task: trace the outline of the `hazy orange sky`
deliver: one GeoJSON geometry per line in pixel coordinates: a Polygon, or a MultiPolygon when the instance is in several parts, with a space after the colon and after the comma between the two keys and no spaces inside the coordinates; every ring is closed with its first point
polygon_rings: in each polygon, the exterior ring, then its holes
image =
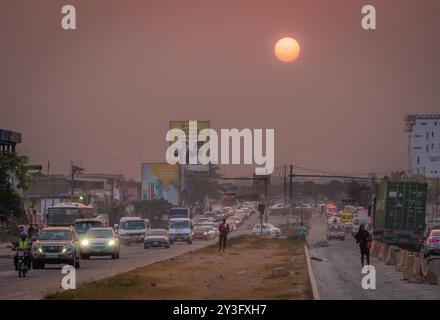
{"type": "MultiPolygon", "coordinates": [[[[0,4],[0,128],[23,132],[23,141],[18,150],[30,156],[31,163],[46,165],[50,160],[52,172],[67,173],[72,160],[85,166],[88,172],[122,173],[139,181],[141,162],[165,162],[165,135],[170,120],[211,120],[213,128],[275,128],[275,160],[277,164],[294,162],[298,166],[340,173],[385,172],[407,168],[407,136],[404,130],[403,116],[408,113],[440,111],[440,1],[436,0],[367,0],[340,0],[266,1],[246,0],[122,1],[102,0],[28,1],[2,0],[0,4]],[[282,63],[274,58],[273,47],[276,41],[285,36],[294,37],[301,45],[301,56],[294,63],[282,63]],[[377,30],[366,32],[361,29],[361,7],[366,4],[374,4],[378,12],[377,30]],[[61,8],[65,4],[75,5],[77,12],[77,31],[65,31],[60,28],[61,8]]],[[[227,169],[230,174],[250,174],[253,168],[227,169]]]]}

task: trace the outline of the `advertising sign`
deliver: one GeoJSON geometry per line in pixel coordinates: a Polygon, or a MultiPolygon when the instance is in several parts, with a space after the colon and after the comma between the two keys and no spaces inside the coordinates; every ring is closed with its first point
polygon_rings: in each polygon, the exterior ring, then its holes
{"type": "Polygon", "coordinates": [[[179,204],[180,169],[178,165],[171,165],[167,163],[143,163],[141,170],[142,196],[142,200],[164,199],[175,205],[179,204]]]}

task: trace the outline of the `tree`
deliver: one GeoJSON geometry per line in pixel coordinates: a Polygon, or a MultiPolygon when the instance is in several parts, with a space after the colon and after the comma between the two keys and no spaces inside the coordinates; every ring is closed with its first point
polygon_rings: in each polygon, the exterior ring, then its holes
{"type": "Polygon", "coordinates": [[[22,203],[22,197],[19,190],[25,191],[28,187],[30,182],[30,177],[28,173],[27,162],[28,161],[27,157],[18,155],[14,153],[2,153],[0,156],[0,215],[6,218],[12,215],[16,216],[21,214],[23,212],[22,203]]]}
{"type": "Polygon", "coordinates": [[[150,219],[150,224],[154,226],[160,226],[163,224],[162,221],[163,216],[168,214],[169,210],[173,205],[166,200],[162,199],[156,199],[152,200],[144,200],[138,201],[133,203],[135,213],[140,215],[144,218],[150,219]]]}
{"type": "Polygon", "coordinates": [[[359,204],[361,201],[361,192],[364,191],[369,191],[370,189],[369,187],[363,184],[359,184],[358,182],[353,180],[347,186],[347,195],[349,196],[350,200],[354,200],[355,202],[359,204]]]}
{"type": "Polygon", "coordinates": [[[188,202],[190,206],[194,206],[198,202],[202,202],[205,198],[216,199],[220,198],[223,191],[222,185],[217,181],[223,176],[218,172],[220,167],[216,166],[211,166],[209,175],[197,174],[187,174],[185,177],[185,186],[182,192],[182,196],[184,200],[188,202]]]}

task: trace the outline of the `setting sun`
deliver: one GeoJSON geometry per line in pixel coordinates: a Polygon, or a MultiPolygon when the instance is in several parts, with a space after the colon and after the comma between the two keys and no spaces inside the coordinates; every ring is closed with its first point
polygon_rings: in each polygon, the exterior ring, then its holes
{"type": "Polygon", "coordinates": [[[300,47],[298,43],[295,39],[289,37],[285,37],[277,41],[274,48],[274,52],[277,58],[281,61],[285,62],[289,62],[293,61],[297,59],[300,53],[300,47]]]}

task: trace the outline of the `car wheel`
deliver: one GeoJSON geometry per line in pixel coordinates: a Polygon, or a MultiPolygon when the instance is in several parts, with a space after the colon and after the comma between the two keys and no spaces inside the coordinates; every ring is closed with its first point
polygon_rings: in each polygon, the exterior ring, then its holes
{"type": "Polygon", "coordinates": [[[166,245],[165,248],[168,249],[170,248],[170,245],[166,245]]]}
{"type": "Polygon", "coordinates": [[[187,242],[188,244],[192,244],[192,240],[188,240],[187,242]]]}
{"type": "Polygon", "coordinates": [[[115,251],[111,256],[112,259],[116,259],[117,255],[117,254],[115,251]]]}
{"type": "Polygon", "coordinates": [[[75,269],[79,269],[80,267],[80,261],[75,259],[75,264],[74,265],[75,269]]]}
{"type": "Polygon", "coordinates": [[[81,255],[81,259],[86,260],[88,260],[90,257],[91,256],[85,255],[81,255]]]}
{"type": "Polygon", "coordinates": [[[149,249],[149,246],[144,246],[144,249],[149,249]]]}
{"type": "Polygon", "coordinates": [[[120,251],[118,248],[117,255],[117,259],[121,258],[120,257],[120,251]]]}

